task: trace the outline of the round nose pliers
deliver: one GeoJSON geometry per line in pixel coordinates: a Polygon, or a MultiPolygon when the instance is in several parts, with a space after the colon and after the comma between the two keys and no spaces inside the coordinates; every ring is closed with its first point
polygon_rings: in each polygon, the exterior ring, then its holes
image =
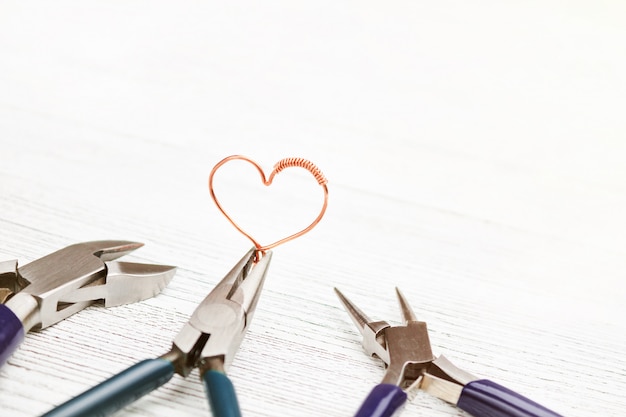
{"type": "Polygon", "coordinates": [[[419,321],[406,299],[397,288],[396,290],[405,325],[399,326],[392,326],[385,321],[373,321],[339,291],[334,290],[363,337],[363,347],[368,354],[378,357],[384,362],[386,370],[381,384],[374,387],[354,417],[390,417],[405,403],[408,393],[414,393],[417,388],[444,400],[477,417],[561,417],[560,415],[523,396],[487,379],[480,379],[458,368],[442,355],[438,357],[434,356],[431,349],[426,322],[419,321]]]}

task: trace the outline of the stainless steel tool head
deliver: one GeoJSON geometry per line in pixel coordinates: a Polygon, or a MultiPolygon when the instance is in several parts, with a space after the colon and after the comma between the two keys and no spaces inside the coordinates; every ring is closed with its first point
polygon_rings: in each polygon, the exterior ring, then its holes
{"type": "Polygon", "coordinates": [[[435,358],[431,349],[426,323],[417,320],[415,315],[408,302],[400,291],[396,289],[401,311],[405,324],[401,326],[392,326],[384,321],[372,321],[354,304],[335,288],[335,291],[344,305],[349,315],[363,336],[362,342],[364,349],[369,355],[376,356],[384,362],[386,369],[382,382],[398,385],[404,388],[416,381],[435,358]]]}
{"type": "Polygon", "coordinates": [[[177,373],[186,376],[203,361],[217,360],[224,369],[228,368],[234,357],[250,324],[261,293],[272,255],[270,250],[258,261],[256,248],[252,248],[244,255],[198,306],[187,323],[175,338],[172,351],[167,354],[175,365],[177,373]]]}
{"type": "Polygon", "coordinates": [[[40,297],[45,298],[50,291],[54,291],[67,285],[71,285],[73,289],[81,287],[102,276],[106,276],[105,261],[110,261],[127,254],[144,245],[136,242],[107,240],[86,242],[71,245],[36,260],[19,268],[19,276],[26,282],[23,292],[40,297]]]}
{"type": "Polygon", "coordinates": [[[143,300],[157,294],[169,283],[175,272],[175,267],[158,265],[110,262],[141,247],[143,243],[117,240],[85,242],[71,245],[18,268],[11,291],[15,293],[7,295],[7,304],[16,310],[27,328],[34,327],[44,328],[66,318],[98,300],[104,300],[105,306],[113,306],[143,300]]]}

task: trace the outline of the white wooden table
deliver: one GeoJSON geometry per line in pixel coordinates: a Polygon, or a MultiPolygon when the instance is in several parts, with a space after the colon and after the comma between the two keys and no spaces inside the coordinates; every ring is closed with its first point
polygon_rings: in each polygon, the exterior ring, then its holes
{"type": "MultiPolygon", "coordinates": [[[[446,0],[438,2],[268,2],[235,4],[208,2],[3,1],[0,9],[0,259],[18,258],[21,265],[67,245],[85,240],[126,239],[147,243],[125,259],[178,265],[176,277],[160,295],[144,302],[115,308],[91,307],[54,326],[27,335],[23,344],[0,371],[0,416],[36,416],[142,359],[162,355],[197,304],[250,245],[222,217],[211,202],[206,184],[211,167],[228,154],[246,154],[268,169],[280,158],[297,155],[314,161],[329,178],[330,206],[322,224],[307,236],[277,249],[257,314],[229,372],[246,416],[350,416],[383,373],[380,362],[363,354],[359,336],[331,289],[336,286],[374,318],[399,323],[394,287],[400,287],[429,326],[433,348],[473,374],[491,378],[567,416],[624,416],[626,384],[625,272],[626,268],[626,7],[619,1],[564,3],[556,1],[504,2],[446,0]]],[[[319,206],[317,184],[296,169],[279,177],[304,192],[294,197],[284,189],[260,189],[257,175],[244,168],[224,176],[220,194],[264,242],[293,230],[319,206]]],[[[194,416],[210,414],[197,372],[185,379],[179,377],[120,412],[120,416],[194,416]]],[[[464,415],[459,410],[423,393],[404,409],[404,416],[464,415]]]]}

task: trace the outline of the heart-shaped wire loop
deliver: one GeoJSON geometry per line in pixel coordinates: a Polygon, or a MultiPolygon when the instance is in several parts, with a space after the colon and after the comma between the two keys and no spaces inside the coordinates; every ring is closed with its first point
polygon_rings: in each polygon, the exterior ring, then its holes
{"type": "Polygon", "coordinates": [[[238,231],[248,238],[255,246],[259,254],[263,254],[267,251],[277,246],[294,239],[308,232],[318,224],[324,215],[328,204],[328,195],[327,180],[323,174],[315,164],[303,158],[285,158],[276,163],[272,171],[267,179],[263,170],[256,162],[245,156],[239,155],[233,155],[223,159],[214,166],[209,176],[208,185],[211,197],[220,211],[238,231]],[[289,167],[300,167],[309,171],[323,189],[324,195],[324,200],[323,205],[317,217],[305,228],[295,233],[268,245],[262,245],[232,219],[226,212],[215,195],[213,184],[214,175],[219,168],[228,162],[233,160],[243,160],[253,165],[258,171],[265,186],[271,185],[276,174],[289,167]]]}

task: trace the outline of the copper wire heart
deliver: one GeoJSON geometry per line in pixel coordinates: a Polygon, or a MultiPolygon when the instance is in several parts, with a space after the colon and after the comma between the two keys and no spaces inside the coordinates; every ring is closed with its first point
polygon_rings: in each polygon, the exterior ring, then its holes
{"type": "Polygon", "coordinates": [[[239,155],[233,155],[223,159],[214,166],[209,176],[208,185],[211,197],[220,211],[238,231],[248,238],[254,245],[260,253],[262,253],[284,243],[294,239],[308,232],[318,224],[324,215],[327,207],[328,199],[327,179],[315,164],[303,158],[285,158],[276,163],[268,179],[262,169],[256,162],[245,156],[239,155]],[[320,212],[313,222],[305,228],[293,234],[268,245],[263,246],[248,233],[239,226],[225,211],[219,202],[215,194],[213,186],[213,178],[216,171],[226,163],[233,160],[243,160],[253,165],[258,171],[265,186],[271,185],[276,174],[289,167],[300,167],[308,170],[322,187],[324,192],[324,202],[320,212]]]}

